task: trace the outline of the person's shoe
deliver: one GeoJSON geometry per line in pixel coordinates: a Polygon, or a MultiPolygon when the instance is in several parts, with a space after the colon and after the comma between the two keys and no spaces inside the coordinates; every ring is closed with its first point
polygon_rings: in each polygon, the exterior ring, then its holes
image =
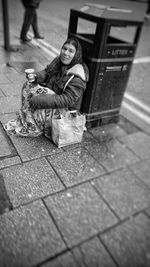
{"type": "Polygon", "coordinates": [[[21,42],[25,43],[28,42],[29,42],[33,39],[26,37],[25,38],[21,38],[21,42]]]}
{"type": "Polygon", "coordinates": [[[36,39],[44,39],[44,37],[40,35],[37,35],[33,37],[36,39]]]}

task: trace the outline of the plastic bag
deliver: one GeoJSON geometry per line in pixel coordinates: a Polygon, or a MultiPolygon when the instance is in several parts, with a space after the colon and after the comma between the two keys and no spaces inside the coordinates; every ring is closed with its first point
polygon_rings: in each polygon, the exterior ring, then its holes
{"type": "Polygon", "coordinates": [[[85,123],[86,125],[86,119],[85,115],[77,113],[79,112],[77,111],[67,111],[65,114],[57,117],[56,116],[52,117],[52,139],[53,141],[59,148],[65,146],[77,143],[79,143],[82,141],[83,133],[86,129],[85,123]]]}

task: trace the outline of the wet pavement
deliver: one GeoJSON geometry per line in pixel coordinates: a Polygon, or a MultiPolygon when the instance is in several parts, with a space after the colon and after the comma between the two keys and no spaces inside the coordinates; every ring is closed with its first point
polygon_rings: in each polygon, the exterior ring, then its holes
{"type": "Polygon", "coordinates": [[[42,136],[37,138],[27,138],[8,136],[4,130],[3,124],[9,120],[15,117],[15,112],[20,108],[20,94],[22,85],[25,80],[24,68],[33,67],[38,70],[45,66],[51,59],[39,48],[31,45],[21,45],[18,52],[6,53],[1,45],[0,52],[0,175],[0,266],[16,267],[29,266],[54,267],[58,266],[109,267],[150,267],[150,139],[150,135],[121,115],[118,124],[111,124],[91,129],[85,132],[82,143],[69,146],[59,149],[48,139],[42,136]]]}

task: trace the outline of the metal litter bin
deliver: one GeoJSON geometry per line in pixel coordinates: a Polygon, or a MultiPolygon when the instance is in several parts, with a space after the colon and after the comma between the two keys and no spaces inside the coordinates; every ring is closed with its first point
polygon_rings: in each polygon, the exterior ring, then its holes
{"type": "Polygon", "coordinates": [[[100,4],[87,4],[79,10],[71,9],[68,30],[68,37],[76,37],[82,45],[84,61],[85,61],[89,68],[90,74],[90,79],[88,83],[87,88],[84,94],[81,109],[82,112],[86,113],[87,119],[87,127],[89,128],[112,122],[118,122],[121,105],[129,77],[136,50],[138,43],[143,23],[146,6],[141,3],[130,2],[126,1],[111,1],[111,3],[105,1],[101,1],[100,4]],[[112,7],[112,2],[114,3],[112,7]]]}

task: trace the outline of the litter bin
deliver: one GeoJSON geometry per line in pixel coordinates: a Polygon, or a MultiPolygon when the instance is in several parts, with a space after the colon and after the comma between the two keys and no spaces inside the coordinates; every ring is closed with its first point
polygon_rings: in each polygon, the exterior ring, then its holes
{"type": "Polygon", "coordinates": [[[68,37],[76,37],[82,45],[84,61],[85,61],[89,68],[90,74],[90,79],[88,83],[87,88],[84,94],[81,109],[82,112],[86,113],[87,121],[87,127],[89,128],[112,122],[118,122],[121,105],[131,69],[140,35],[143,23],[146,6],[141,3],[122,1],[106,1],[101,1],[100,4],[92,4],[88,3],[79,10],[71,9],[68,30],[68,37]]]}

